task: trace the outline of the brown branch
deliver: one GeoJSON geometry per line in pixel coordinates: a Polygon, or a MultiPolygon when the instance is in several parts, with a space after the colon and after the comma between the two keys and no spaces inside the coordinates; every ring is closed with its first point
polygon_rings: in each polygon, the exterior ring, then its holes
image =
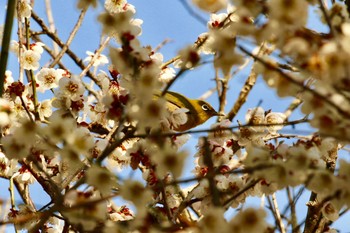
{"type": "Polygon", "coordinates": [[[232,196],[232,197],[225,201],[224,205],[227,209],[230,206],[232,201],[233,201],[241,195],[247,191],[255,186],[260,180],[256,180],[252,181],[244,187],[239,191],[232,196]]]}
{"type": "MultiPolygon", "coordinates": [[[[37,16],[33,10],[32,13],[32,17],[39,25],[42,29],[42,30],[46,32],[46,35],[52,39],[55,42],[62,48],[63,48],[65,44],[64,44],[58,36],[54,33],[50,32],[48,28],[43,21],[38,15],[37,16]]],[[[73,51],[68,48],[67,49],[66,54],[75,62],[77,66],[83,70],[85,69],[85,66],[83,62],[73,51]]],[[[87,71],[86,75],[96,83],[98,83],[98,81],[96,77],[89,71],[87,71]]]]}
{"type": "Polygon", "coordinates": [[[285,78],[292,83],[297,85],[301,87],[302,89],[307,91],[326,102],[336,110],[337,110],[339,114],[343,115],[345,117],[350,118],[350,112],[343,110],[340,106],[335,103],[331,101],[331,99],[325,96],[324,96],[315,90],[311,88],[299,81],[294,79],[294,78],[287,73],[284,72],[278,68],[273,64],[272,64],[253,54],[243,47],[239,45],[238,44],[239,49],[246,54],[252,57],[256,60],[261,63],[267,68],[275,71],[283,77],[285,78]]]}
{"type": "Polygon", "coordinates": [[[95,52],[94,56],[92,58],[87,66],[83,70],[79,76],[81,78],[85,75],[93,64],[98,58],[101,53],[105,48],[108,44],[111,38],[109,37],[107,37],[100,46],[95,52]]]}
{"type": "Polygon", "coordinates": [[[225,118],[230,120],[231,122],[236,115],[246,101],[249,94],[255,84],[257,79],[257,75],[254,70],[254,68],[253,67],[243,87],[240,92],[239,96],[235,103],[225,118]]]}
{"type": "MultiPolygon", "coordinates": [[[[334,198],[338,195],[337,192],[332,196],[327,198],[324,198],[321,202],[317,199],[318,197],[317,193],[313,192],[312,192],[309,199],[308,205],[308,209],[306,218],[305,223],[304,233],[321,232],[323,232],[323,230],[327,222],[324,218],[324,217],[321,210],[326,202],[334,198]]],[[[332,150],[329,151],[327,157],[330,158],[326,162],[326,166],[329,171],[334,172],[338,155],[337,153],[338,151],[338,144],[334,143],[332,150]]]]}
{"type": "MultiPolygon", "coordinates": [[[[236,101],[235,103],[225,118],[230,120],[231,122],[233,119],[246,101],[248,96],[256,82],[257,78],[257,75],[254,69],[254,65],[253,65],[250,73],[245,83],[240,92],[239,96],[236,101]]],[[[262,43],[259,48],[258,56],[262,54],[266,54],[270,53],[270,50],[268,50],[264,49],[264,43],[262,43]]]]}
{"type": "Polygon", "coordinates": [[[293,230],[292,229],[292,233],[298,233],[300,232],[297,221],[296,208],[295,204],[296,204],[294,200],[293,199],[292,194],[289,186],[288,188],[287,186],[286,190],[289,203],[291,214],[291,218],[290,222],[293,230]]]}
{"type": "MultiPolygon", "coordinates": [[[[49,24],[49,29],[50,27],[51,32],[55,33],[56,31],[53,15],[52,13],[51,0],[45,0],[45,2],[46,12],[49,24]]],[[[53,51],[55,55],[58,54],[58,46],[54,41],[53,43],[53,51]]]]}
{"type": "Polygon", "coordinates": [[[61,59],[66,52],[69,46],[72,42],[81,25],[86,13],[86,10],[82,10],[76,23],[74,27],[62,49],[59,53],[55,58],[53,62],[49,65],[49,68],[53,68],[61,59]]]}
{"type": "Polygon", "coordinates": [[[180,0],[180,2],[188,13],[199,22],[203,25],[206,26],[207,24],[207,20],[205,19],[200,15],[195,12],[187,2],[187,0],[180,0]]]}
{"type": "MultiPolygon", "coordinates": [[[[47,45],[44,45],[43,47],[46,52],[54,59],[55,57],[56,56],[54,51],[50,49],[47,45]]],[[[31,33],[32,39],[36,41],[37,42],[42,42],[42,41],[38,35],[40,34],[33,34],[32,30],[31,33]]],[[[61,69],[67,70],[69,69],[65,67],[62,62],[59,61],[57,64],[61,69]]]]}
{"type": "Polygon", "coordinates": [[[203,156],[204,164],[208,169],[208,171],[205,177],[208,181],[209,185],[210,194],[212,198],[212,204],[215,206],[221,206],[220,199],[220,194],[218,188],[217,188],[215,179],[216,173],[216,167],[215,169],[212,159],[212,155],[209,146],[208,138],[206,137],[204,137],[204,152],[203,156]]]}

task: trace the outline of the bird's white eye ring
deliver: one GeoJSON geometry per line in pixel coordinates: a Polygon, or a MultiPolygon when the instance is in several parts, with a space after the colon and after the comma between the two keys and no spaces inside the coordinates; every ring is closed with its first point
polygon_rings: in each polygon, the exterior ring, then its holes
{"type": "Polygon", "coordinates": [[[208,111],[209,110],[209,106],[206,104],[204,104],[201,106],[204,111],[208,111]]]}

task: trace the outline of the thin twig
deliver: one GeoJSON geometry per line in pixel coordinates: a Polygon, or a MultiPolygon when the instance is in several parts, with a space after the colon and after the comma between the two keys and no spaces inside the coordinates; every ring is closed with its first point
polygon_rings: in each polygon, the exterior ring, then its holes
{"type": "MultiPolygon", "coordinates": [[[[36,88],[36,81],[34,73],[34,72],[32,69],[25,73],[28,74],[29,74],[29,76],[28,78],[31,83],[32,90],[32,94],[34,109],[34,114],[35,120],[39,120],[40,119],[38,111],[38,98],[36,88]]],[[[30,35],[29,37],[30,31],[30,22],[26,17],[25,19],[26,38],[26,46],[29,51],[30,47],[30,35]]]]}
{"type": "Polygon", "coordinates": [[[287,187],[286,190],[289,203],[289,204],[291,211],[291,220],[290,220],[292,228],[292,232],[294,233],[298,233],[299,231],[298,227],[296,211],[295,204],[296,204],[293,199],[291,189],[290,187],[287,187]]]}
{"type": "MultiPolygon", "coordinates": [[[[55,33],[51,33],[48,28],[43,21],[38,15],[37,16],[33,10],[32,13],[32,17],[39,25],[42,29],[42,30],[46,32],[46,35],[50,37],[53,40],[62,48],[63,48],[65,44],[61,41],[61,40],[55,33]]],[[[67,49],[66,54],[75,62],[77,66],[81,68],[83,71],[85,68],[85,66],[83,62],[73,51],[68,48],[67,49]]],[[[98,83],[98,81],[96,77],[89,71],[87,71],[86,75],[90,78],[96,83],[98,83]]]]}
{"type": "MultiPolygon", "coordinates": [[[[54,59],[56,55],[54,54],[56,53],[47,46],[45,44],[43,47],[46,52],[54,59]]],[[[42,42],[42,41],[39,36],[32,33],[32,30],[31,32],[31,36],[34,41],[38,42],[42,42]]],[[[69,69],[65,67],[61,61],[60,61],[56,64],[62,69],[67,70],[69,69]]]]}
{"type": "Polygon", "coordinates": [[[203,18],[203,17],[196,13],[187,2],[186,0],[180,0],[180,2],[189,14],[197,20],[197,21],[206,26],[207,24],[207,20],[203,18]]]}
{"type": "Polygon", "coordinates": [[[255,186],[260,180],[255,180],[253,181],[252,181],[239,191],[232,196],[232,197],[225,201],[224,205],[227,209],[230,206],[232,201],[233,201],[241,195],[247,191],[255,186]]]}
{"type": "Polygon", "coordinates": [[[272,203],[274,210],[274,211],[276,215],[276,220],[277,224],[280,229],[281,233],[285,233],[286,232],[285,229],[284,224],[282,220],[281,215],[279,211],[278,205],[276,197],[276,195],[274,192],[272,195],[272,203]]]}
{"type": "Polygon", "coordinates": [[[108,44],[111,38],[112,37],[107,37],[103,42],[100,47],[100,48],[97,49],[94,55],[88,65],[83,70],[80,74],[79,76],[80,78],[84,77],[86,73],[87,73],[90,68],[98,58],[101,53],[105,48],[108,44]]]}
{"type": "Polygon", "coordinates": [[[207,175],[205,177],[207,178],[209,185],[210,194],[212,198],[212,204],[215,206],[221,206],[220,199],[219,191],[216,185],[215,176],[216,170],[214,167],[213,161],[212,158],[212,154],[209,148],[209,144],[208,139],[207,137],[204,137],[204,152],[203,156],[204,164],[208,169],[207,175]]]}
{"type": "Polygon", "coordinates": [[[329,33],[334,35],[335,31],[332,26],[332,24],[329,16],[326,10],[323,0],[319,0],[319,5],[325,19],[325,21],[326,21],[330,31],[331,32],[329,33]]]}
{"type": "Polygon", "coordinates": [[[311,93],[315,96],[323,100],[331,106],[336,110],[342,115],[345,117],[349,117],[350,119],[350,112],[347,111],[342,109],[341,106],[337,105],[336,103],[332,102],[331,98],[326,97],[319,93],[315,90],[305,85],[301,82],[293,78],[293,77],[276,67],[272,64],[253,54],[243,47],[239,45],[238,44],[238,48],[243,52],[248,55],[253,57],[256,60],[265,65],[265,67],[275,71],[292,83],[297,85],[303,89],[311,93]]]}
{"type": "MultiPolygon", "coordinates": [[[[49,26],[51,32],[55,33],[56,31],[53,15],[52,13],[51,0],[45,0],[45,4],[47,17],[48,18],[49,26]]],[[[53,54],[56,55],[57,55],[59,51],[57,50],[59,49],[57,44],[54,41],[53,44],[53,54]]]]}
{"type": "Polygon", "coordinates": [[[86,10],[82,10],[76,23],[74,27],[62,49],[59,53],[55,58],[53,62],[49,65],[49,68],[53,68],[61,59],[62,57],[66,52],[69,46],[72,42],[82,23],[86,13],[86,10]]]}
{"type": "MultiPolygon", "coordinates": [[[[225,118],[230,120],[231,121],[232,121],[234,117],[238,114],[238,112],[246,101],[248,96],[255,84],[257,79],[257,75],[254,69],[254,64],[251,69],[251,71],[246,81],[239,94],[239,96],[236,101],[235,103],[225,118]]],[[[258,56],[262,54],[265,54],[269,52],[265,49],[263,49],[264,47],[264,43],[262,43],[259,48],[258,52],[258,56]]]]}

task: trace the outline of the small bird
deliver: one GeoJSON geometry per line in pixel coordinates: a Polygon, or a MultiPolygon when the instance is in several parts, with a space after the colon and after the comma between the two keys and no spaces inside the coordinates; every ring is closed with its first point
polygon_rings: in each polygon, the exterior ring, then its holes
{"type": "MultiPolygon", "coordinates": [[[[187,122],[174,128],[175,131],[185,131],[195,127],[204,123],[210,118],[214,116],[223,116],[223,114],[216,112],[212,106],[208,103],[202,100],[191,99],[184,96],[176,92],[167,91],[163,97],[164,97],[167,102],[167,107],[169,111],[174,111],[175,109],[182,108],[188,109],[187,113],[187,122]]],[[[159,98],[161,95],[161,93],[156,93],[155,96],[159,98]]]]}

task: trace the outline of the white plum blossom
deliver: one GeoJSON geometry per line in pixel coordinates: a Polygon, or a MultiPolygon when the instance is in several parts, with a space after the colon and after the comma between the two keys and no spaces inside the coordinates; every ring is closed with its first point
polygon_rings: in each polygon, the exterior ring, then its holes
{"type": "Polygon", "coordinates": [[[265,119],[265,123],[269,126],[266,126],[266,127],[270,133],[275,133],[279,130],[283,128],[283,122],[285,121],[286,117],[283,113],[275,112],[271,112],[267,114],[266,113],[265,119]],[[270,124],[272,125],[269,125],[270,124]]]}
{"type": "Polygon", "coordinates": [[[218,14],[211,14],[210,17],[210,21],[208,21],[207,25],[209,29],[215,29],[220,28],[221,25],[219,24],[223,23],[226,18],[227,18],[228,14],[226,13],[222,13],[218,14]]]}
{"type": "Polygon", "coordinates": [[[3,137],[1,141],[3,146],[6,157],[10,159],[22,159],[28,156],[29,154],[29,148],[30,146],[28,142],[24,140],[18,140],[15,136],[11,135],[7,135],[6,137],[3,137]]]}
{"type": "Polygon", "coordinates": [[[11,102],[10,102],[6,99],[0,98],[0,127],[6,126],[7,125],[11,122],[12,118],[12,115],[11,102]]]}
{"type": "Polygon", "coordinates": [[[18,169],[17,165],[18,163],[16,159],[8,159],[4,153],[2,152],[0,152],[0,176],[9,177],[11,177],[18,169]]]}
{"type": "Polygon", "coordinates": [[[90,133],[89,129],[82,127],[78,127],[80,128],[75,129],[73,133],[69,134],[66,139],[67,142],[71,150],[72,150],[78,154],[83,154],[87,155],[89,152],[94,146],[93,138],[90,133]]]}
{"type": "Polygon", "coordinates": [[[232,231],[241,233],[246,232],[256,233],[263,232],[267,229],[267,224],[265,220],[266,214],[264,210],[262,209],[258,209],[248,208],[239,212],[229,223],[232,231]]]}
{"type": "Polygon", "coordinates": [[[19,17],[23,19],[24,18],[30,18],[31,14],[31,12],[32,8],[27,0],[22,0],[18,1],[18,6],[17,8],[19,17]]]}
{"type": "Polygon", "coordinates": [[[32,50],[25,50],[21,55],[21,61],[23,65],[23,68],[29,70],[37,70],[40,66],[39,61],[41,57],[40,53],[36,52],[32,50]]]}
{"type": "Polygon", "coordinates": [[[52,107],[51,102],[52,104],[52,100],[48,99],[43,101],[42,101],[39,106],[38,109],[39,115],[41,119],[44,119],[50,117],[52,113],[52,107]]]}
{"type": "Polygon", "coordinates": [[[106,168],[95,165],[94,165],[88,169],[86,173],[87,181],[88,184],[95,187],[96,188],[101,192],[101,194],[106,196],[110,193],[111,189],[115,187],[116,185],[116,180],[114,175],[107,169],[106,168]]]}
{"type": "Polygon", "coordinates": [[[190,69],[195,67],[199,63],[200,59],[200,57],[197,50],[192,46],[188,46],[185,48],[180,50],[179,53],[180,59],[175,62],[175,67],[178,67],[182,69],[190,69]]]}
{"type": "Polygon", "coordinates": [[[100,15],[99,14],[98,20],[102,23],[103,27],[103,33],[108,35],[112,35],[118,39],[118,41],[122,41],[122,37],[128,37],[125,39],[130,40],[134,37],[141,35],[142,32],[141,25],[143,21],[139,19],[133,19],[134,14],[133,12],[128,10],[128,11],[121,12],[117,14],[111,15],[110,13],[106,12],[100,15]]]}
{"type": "Polygon", "coordinates": [[[213,13],[226,8],[227,6],[227,0],[192,0],[193,3],[201,9],[205,11],[213,13]]]}
{"type": "Polygon", "coordinates": [[[104,4],[106,10],[111,13],[119,13],[125,11],[125,8],[127,4],[127,1],[125,0],[106,0],[104,4]]]}
{"type": "MultiPolygon", "coordinates": [[[[105,55],[101,54],[100,53],[96,59],[94,59],[93,66],[97,67],[98,66],[108,64],[108,59],[105,55]]],[[[86,51],[86,54],[89,56],[84,59],[84,62],[86,62],[90,63],[95,56],[96,56],[96,54],[90,51],[86,51]]]]}
{"type": "Polygon", "coordinates": [[[76,76],[70,78],[62,77],[59,81],[59,87],[60,93],[61,93],[65,96],[74,101],[76,101],[80,99],[82,97],[85,90],[80,79],[76,76]]]}
{"type": "Polygon", "coordinates": [[[59,81],[62,77],[62,75],[65,71],[61,69],[47,68],[42,68],[37,74],[37,82],[39,86],[38,89],[38,91],[45,92],[45,91],[53,88],[57,88],[58,86],[59,81]]]}
{"type": "Polygon", "coordinates": [[[17,179],[15,180],[19,182],[19,183],[26,184],[33,184],[35,181],[35,179],[31,173],[27,170],[21,171],[21,170],[17,172],[13,175],[13,178],[17,179]]]}
{"type": "Polygon", "coordinates": [[[81,10],[85,9],[85,10],[91,6],[94,8],[98,7],[97,6],[98,1],[96,0],[78,0],[77,7],[79,9],[83,9],[81,10]]]}
{"type": "Polygon", "coordinates": [[[10,45],[10,51],[14,53],[18,58],[19,55],[20,45],[17,41],[13,40],[11,40],[10,45]]]}
{"type": "Polygon", "coordinates": [[[51,142],[55,143],[60,142],[67,138],[76,128],[76,123],[73,119],[69,117],[63,118],[60,114],[59,112],[55,112],[49,117],[50,124],[42,128],[41,129],[42,134],[48,137],[51,142]]]}
{"type": "Polygon", "coordinates": [[[37,42],[35,43],[34,43],[30,45],[30,49],[37,53],[42,54],[44,51],[43,46],[44,48],[45,44],[41,42],[37,42]]]}
{"type": "Polygon", "coordinates": [[[180,176],[182,172],[183,167],[187,154],[185,151],[179,152],[172,148],[167,148],[169,149],[165,149],[158,151],[161,153],[157,153],[152,156],[152,160],[157,164],[156,172],[160,177],[164,177],[166,175],[170,172],[176,178],[180,176]]]}

